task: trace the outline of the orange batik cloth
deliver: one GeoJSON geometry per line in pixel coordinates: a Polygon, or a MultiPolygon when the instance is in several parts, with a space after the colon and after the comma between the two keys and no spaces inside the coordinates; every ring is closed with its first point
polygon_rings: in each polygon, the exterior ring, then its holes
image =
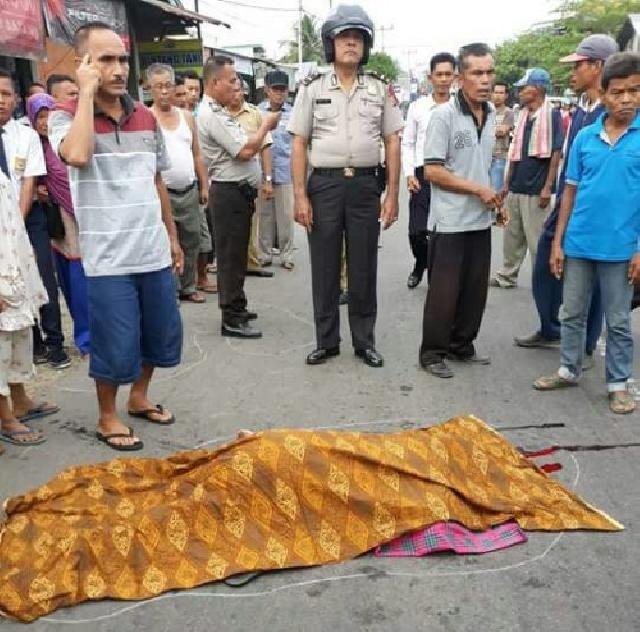
{"type": "Polygon", "coordinates": [[[514,517],[524,529],[554,531],[580,529],[611,531],[622,529],[621,525],[548,476],[487,425],[471,416],[433,427],[390,434],[282,429],[257,433],[211,451],[199,450],[179,453],[167,459],[120,459],[101,464],[68,468],[42,487],[8,501],[0,546],[0,611],[23,621],[31,621],[58,608],[93,599],[144,599],[171,589],[193,587],[241,572],[318,565],[350,559],[405,533],[442,521],[455,520],[472,529],[485,529],[514,517]]]}

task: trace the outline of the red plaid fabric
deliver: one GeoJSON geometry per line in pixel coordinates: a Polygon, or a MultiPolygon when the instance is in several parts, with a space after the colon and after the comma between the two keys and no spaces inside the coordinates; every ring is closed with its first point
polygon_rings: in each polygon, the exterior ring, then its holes
{"type": "Polygon", "coordinates": [[[512,520],[482,532],[471,531],[457,522],[438,522],[424,529],[404,535],[376,548],[374,552],[377,557],[419,557],[438,552],[452,551],[458,554],[481,554],[503,549],[519,544],[527,542],[527,537],[516,521],[512,520]]]}

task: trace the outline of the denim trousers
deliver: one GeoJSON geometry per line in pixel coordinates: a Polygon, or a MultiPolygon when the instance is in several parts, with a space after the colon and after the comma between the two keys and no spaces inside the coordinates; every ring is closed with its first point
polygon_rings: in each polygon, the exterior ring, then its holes
{"type": "Polygon", "coordinates": [[[506,163],[506,159],[494,158],[493,157],[490,169],[490,180],[492,188],[496,191],[501,191],[504,184],[506,163]]]}
{"type": "Polygon", "coordinates": [[[594,285],[599,282],[606,323],[606,380],[609,391],[625,390],[627,381],[632,376],[633,360],[633,342],[630,319],[631,303],[633,292],[633,286],[629,284],[628,275],[629,262],[604,262],[594,260],[566,257],[564,273],[563,304],[561,311],[561,367],[560,374],[567,379],[578,379],[581,373],[585,344],[587,321],[594,285]]]}

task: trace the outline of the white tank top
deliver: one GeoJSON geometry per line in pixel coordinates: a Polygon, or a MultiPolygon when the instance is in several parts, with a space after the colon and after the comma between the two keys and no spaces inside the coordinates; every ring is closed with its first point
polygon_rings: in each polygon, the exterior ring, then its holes
{"type": "Polygon", "coordinates": [[[170,160],[171,168],[161,172],[162,177],[168,189],[182,190],[190,186],[196,179],[192,148],[193,137],[191,129],[187,123],[183,112],[178,108],[179,118],[179,126],[174,130],[162,129],[167,151],[170,160]]]}

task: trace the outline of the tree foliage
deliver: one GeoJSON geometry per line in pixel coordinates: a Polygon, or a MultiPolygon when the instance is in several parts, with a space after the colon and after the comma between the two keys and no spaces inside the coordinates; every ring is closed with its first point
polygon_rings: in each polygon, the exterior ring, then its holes
{"type": "MultiPolygon", "coordinates": [[[[324,53],[320,33],[320,28],[315,17],[304,15],[301,22],[302,28],[302,61],[307,62],[316,62],[320,64],[324,63],[324,53]]],[[[289,47],[289,51],[280,61],[294,63],[298,62],[298,22],[293,26],[294,35],[293,39],[288,42],[289,47]]]]}
{"type": "Polygon", "coordinates": [[[397,62],[385,52],[376,52],[370,54],[366,69],[374,71],[389,81],[394,82],[398,77],[400,68],[397,62]]]}
{"type": "Polygon", "coordinates": [[[498,79],[511,85],[521,77],[527,69],[535,66],[544,68],[550,72],[556,90],[559,94],[567,87],[571,69],[568,65],[559,63],[560,58],[571,53],[582,38],[591,33],[606,33],[616,37],[629,13],[640,13],[640,0],[564,0],[554,11],[555,18],[551,22],[532,29],[513,39],[501,43],[496,49],[496,69],[498,79]]]}

